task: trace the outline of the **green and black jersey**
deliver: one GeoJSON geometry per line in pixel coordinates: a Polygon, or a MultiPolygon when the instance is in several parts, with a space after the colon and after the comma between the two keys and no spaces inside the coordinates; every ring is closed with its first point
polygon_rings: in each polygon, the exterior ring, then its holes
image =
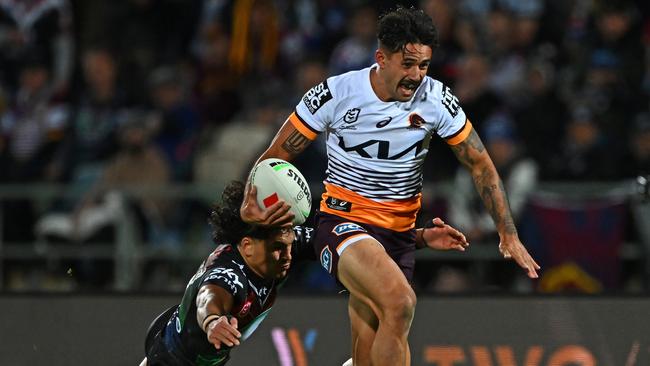
{"type": "MultiPolygon", "coordinates": [[[[230,349],[224,345],[219,351],[208,341],[205,333],[197,322],[196,313],[196,296],[202,286],[209,284],[220,286],[231,294],[234,300],[230,315],[237,318],[239,330],[242,334],[241,341],[245,341],[255,330],[268,314],[275,301],[278,289],[285,279],[267,280],[254,273],[246,264],[236,247],[229,244],[221,244],[205,260],[187,285],[182,301],[161,332],[158,341],[163,343],[163,347],[175,364],[202,366],[216,366],[225,364],[229,357],[230,349]]],[[[295,227],[296,238],[292,250],[292,258],[313,258],[313,251],[311,245],[311,228],[295,227]]],[[[163,360],[160,364],[166,364],[163,360]]]]}

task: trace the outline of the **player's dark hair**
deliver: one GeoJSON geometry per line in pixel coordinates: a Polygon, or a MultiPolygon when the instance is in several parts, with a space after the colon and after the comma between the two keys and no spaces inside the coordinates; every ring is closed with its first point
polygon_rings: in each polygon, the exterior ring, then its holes
{"type": "Polygon", "coordinates": [[[380,17],[378,28],[378,38],[380,46],[391,52],[395,52],[403,50],[407,44],[411,43],[427,45],[434,49],[438,47],[438,34],[431,18],[421,10],[412,7],[408,8],[398,6],[397,8],[386,13],[380,17]]]}
{"type": "Polygon", "coordinates": [[[221,201],[213,204],[211,210],[208,221],[212,229],[212,238],[215,243],[220,244],[226,243],[236,245],[241,241],[241,239],[247,236],[259,239],[264,239],[269,238],[270,230],[248,224],[241,219],[240,212],[241,203],[243,202],[245,185],[240,181],[232,181],[227,185],[222,194],[221,201]]]}

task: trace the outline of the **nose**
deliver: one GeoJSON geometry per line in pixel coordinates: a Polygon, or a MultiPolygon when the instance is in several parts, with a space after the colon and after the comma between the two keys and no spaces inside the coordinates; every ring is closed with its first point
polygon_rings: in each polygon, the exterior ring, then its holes
{"type": "Polygon", "coordinates": [[[418,66],[414,66],[410,68],[409,67],[408,74],[409,75],[407,75],[410,80],[417,82],[419,82],[422,76],[420,70],[418,66]]]}

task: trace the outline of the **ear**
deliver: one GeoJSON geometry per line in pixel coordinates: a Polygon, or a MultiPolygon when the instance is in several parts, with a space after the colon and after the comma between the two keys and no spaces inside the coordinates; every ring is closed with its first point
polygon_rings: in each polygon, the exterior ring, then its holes
{"type": "Polygon", "coordinates": [[[387,58],[385,52],[380,48],[378,48],[375,52],[375,60],[381,69],[385,68],[386,58],[387,58]]]}
{"type": "Polygon", "coordinates": [[[245,237],[241,239],[240,245],[242,249],[242,253],[247,257],[251,257],[253,255],[254,251],[254,247],[253,243],[252,238],[248,237],[245,237]]]}

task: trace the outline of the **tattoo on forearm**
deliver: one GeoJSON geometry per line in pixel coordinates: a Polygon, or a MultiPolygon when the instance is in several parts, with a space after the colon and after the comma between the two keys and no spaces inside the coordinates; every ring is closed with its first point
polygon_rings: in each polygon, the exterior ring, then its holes
{"type": "Polygon", "coordinates": [[[472,130],[466,140],[459,144],[455,145],[451,147],[458,159],[463,165],[467,167],[471,167],[475,162],[473,158],[472,159],[472,154],[481,154],[485,149],[484,145],[475,130],[472,130]]]}
{"type": "Polygon", "coordinates": [[[517,233],[513,218],[512,217],[503,183],[494,169],[490,167],[484,169],[478,177],[475,177],[475,183],[481,197],[488,211],[495,222],[496,228],[503,228],[504,232],[508,234],[513,234],[517,233]]]}
{"type": "Polygon", "coordinates": [[[308,139],[298,131],[293,131],[282,144],[282,148],[286,151],[291,154],[297,154],[303,151],[309,143],[311,141],[308,139]]]}
{"type": "Polygon", "coordinates": [[[459,144],[452,146],[452,149],[459,161],[472,172],[476,187],[487,209],[499,230],[503,229],[504,233],[513,234],[517,232],[510,210],[504,186],[495,169],[492,164],[486,164],[477,172],[479,159],[484,152],[485,148],[480,138],[474,129],[466,140],[459,144]]]}

